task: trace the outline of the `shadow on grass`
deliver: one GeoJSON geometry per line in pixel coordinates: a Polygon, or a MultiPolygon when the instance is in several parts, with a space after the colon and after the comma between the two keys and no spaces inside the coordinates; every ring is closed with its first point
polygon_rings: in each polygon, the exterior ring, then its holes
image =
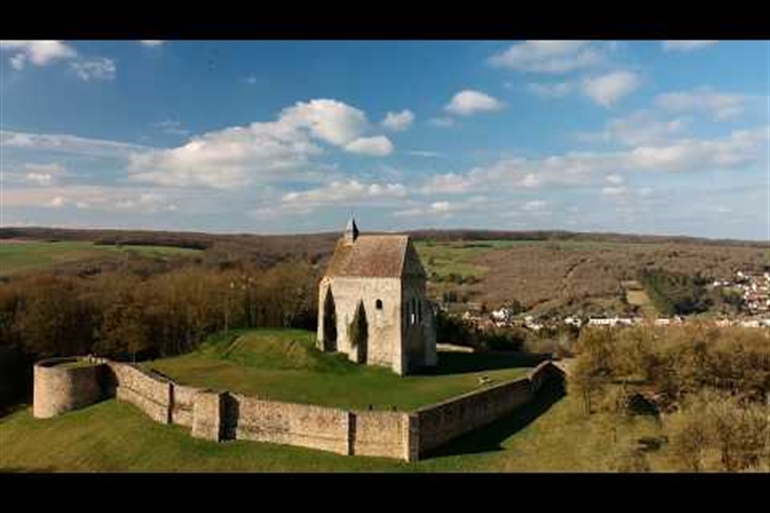
{"type": "Polygon", "coordinates": [[[566,395],[564,378],[556,378],[545,384],[534,400],[517,408],[511,413],[488,425],[461,436],[426,454],[424,458],[480,453],[505,450],[500,443],[526,427],[543,414],[548,411],[550,407],[566,395]]]}
{"type": "Polygon", "coordinates": [[[431,368],[422,368],[417,373],[423,375],[443,375],[469,373],[500,369],[522,367],[532,367],[549,358],[543,355],[523,353],[473,353],[451,352],[438,352],[438,366],[431,368]]]}

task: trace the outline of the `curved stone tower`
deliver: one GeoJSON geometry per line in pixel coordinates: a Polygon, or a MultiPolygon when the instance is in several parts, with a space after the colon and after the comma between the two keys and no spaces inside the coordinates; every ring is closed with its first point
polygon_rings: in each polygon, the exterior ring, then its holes
{"type": "Polygon", "coordinates": [[[106,366],[102,363],[92,363],[88,358],[74,357],[66,358],[52,358],[40,361],[34,365],[33,417],[38,418],[49,418],[69,411],[87,406],[100,400],[103,395],[101,383],[103,374],[106,366]]]}

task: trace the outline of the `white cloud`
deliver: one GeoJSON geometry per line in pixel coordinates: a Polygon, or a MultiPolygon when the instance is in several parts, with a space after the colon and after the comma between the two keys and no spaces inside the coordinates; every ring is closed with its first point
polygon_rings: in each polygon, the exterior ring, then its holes
{"type": "Polygon", "coordinates": [[[373,137],[364,137],[356,139],[345,146],[346,150],[353,153],[375,156],[387,156],[393,152],[393,145],[387,137],[383,136],[377,136],[373,137]]]}
{"type": "Polygon", "coordinates": [[[433,175],[422,188],[421,191],[425,194],[460,194],[465,193],[471,190],[475,184],[472,178],[463,175],[452,173],[441,174],[433,175]]]}
{"type": "Polygon", "coordinates": [[[11,65],[17,70],[23,69],[27,62],[37,66],[44,66],[56,61],[60,60],[73,58],[77,56],[77,52],[71,47],[60,41],[52,40],[42,40],[38,41],[0,41],[0,50],[8,51],[14,53],[10,59],[11,65]]]}
{"type": "Polygon", "coordinates": [[[465,210],[466,206],[455,204],[445,200],[433,202],[424,206],[418,206],[410,208],[398,210],[392,213],[392,217],[402,218],[404,217],[409,218],[421,216],[434,216],[446,218],[451,217],[453,213],[461,210],[465,210]]]}
{"type": "Polygon", "coordinates": [[[545,187],[569,187],[586,186],[596,182],[600,176],[614,184],[618,179],[615,174],[632,172],[691,173],[733,169],[764,164],[768,151],[768,126],[751,130],[735,131],[726,137],[711,139],[685,139],[658,145],[644,145],[621,151],[605,152],[572,152],[535,159],[515,158],[502,159],[488,166],[474,168],[466,173],[458,174],[452,173],[433,175],[420,189],[424,194],[458,194],[485,190],[494,191],[530,189],[545,187]]]}
{"type": "Polygon", "coordinates": [[[264,218],[277,217],[283,215],[307,214],[324,207],[357,204],[365,201],[367,206],[400,200],[407,196],[406,187],[400,183],[363,183],[357,180],[339,181],[335,180],[320,188],[303,191],[288,192],[282,196],[280,205],[263,207],[250,212],[254,216],[264,218]]]}
{"type": "Polygon", "coordinates": [[[382,120],[381,125],[386,128],[395,131],[404,131],[411,125],[415,118],[414,114],[410,110],[406,109],[398,113],[388,112],[385,118],[382,120]]]}
{"type": "Polygon", "coordinates": [[[601,191],[603,195],[610,196],[621,196],[626,194],[627,188],[623,186],[607,186],[603,187],[601,191]]]}
{"type": "Polygon", "coordinates": [[[140,44],[141,44],[148,47],[155,47],[163,45],[167,41],[163,40],[140,40],[140,44]]]}
{"type": "Polygon", "coordinates": [[[628,71],[615,71],[603,75],[587,78],[583,82],[583,92],[595,102],[605,107],[611,107],[622,98],[638,88],[641,82],[637,75],[628,71]]]}
{"type": "Polygon", "coordinates": [[[99,139],[85,138],[71,135],[59,134],[36,134],[4,130],[0,130],[0,148],[7,149],[11,148],[15,149],[42,152],[48,152],[63,153],[94,157],[127,157],[130,153],[151,149],[144,146],[128,143],[99,139]]]}
{"type": "Polygon", "coordinates": [[[513,69],[528,72],[555,74],[561,74],[593,66],[603,61],[603,54],[596,45],[586,41],[526,41],[526,42],[514,44],[505,51],[490,57],[487,61],[494,66],[513,69]]]}
{"type": "Polygon", "coordinates": [[[406,152],[410,155],[429,158],[437,158],[442,156],[442,154],[438,152],[421,150],[411,150],[406,152]]]}
{"type": "Polygon", "coordinates": [[[181,122],[168,119],[163,121],[155,124],[154,126],[159,129],[163,132],[168,134],[177,135],[188,135],[191,131],[181,126],[181,122]]]}
{"type": "Polygon", "coordinates": [[[624,178],[621,176],[617,174],[610,174],[605,177],[605,179],[609,182],[614,185],[620,185],[624,183],[624,178]]]}
{"type": "Polygon", "coordinates": [[[57,163],[52,163],[48,164],[26,164],[24,167],[26,172],[25,181],[41,186],[48,186],[55,182],[59,177],[66,174],[66,169],[61,165],[57,163]]]}
{"type": "Polygon", "coordinates": [[[343,146],[360,136],[367,127],[368,122],[364,112],[356,108],[339,101],[327,99],[316,99],[309,102],[298,102],[295,106],[285,109],[281,112],[279,121],[289,127],[307,127],[314,136],[330,144],[338,146],[343,146]]]}
{"type": "Polygon", "coordinates": [[[532,83],[528,84],[528,90],[539,97],[545,99],[565,98],[573,89],[573,84],[570,82],[558,82],[556,83],[532,83]]]}
{"type": "Polygon", "coordinates": [[[56,196],[49,202],[48,206],[55,208],[59,208],[63,206],[64,206],[67,201],[63,196],[56,196]]]}
{"type": "Polygon", "coordinates": [[[79,209],[91,209],[107,212],[131,210],[143,214],[147,213],[168,212],[177,210],[177,206],[168,193],[179,195],[177,191],[162,192],[120,187],[110,187],[87,185],[71,185],[58,187],[42,188],[2,189],[2,200],[3,206],[14,207],[46,207],[59,208],[72,205],[79,209]]]}
{"type": "Polygon", "coordinates": [[[114,61],[108,58],[99,57],[90,60],[80,59],[70,63],[71,68],[81,80],[85,81],[96,80],[114,80],[116,73],[116,67],[114,61]]]}
{"type": "Polygon", "coordinates": [[[579,138],[587,142],[603,141],[608,142],[619,142],[625,145],[634,146],[666,143],[676,136],[682,133],[689,123],[689,119],[680,117],[673,119],[661,119],[657,113],[649,110],[639,110],[624,117],[614,118],[607,122],[603,131],[598,133],[590,133],[580,134],[579,138]]]}
{"type": "Polygon", "coordinates": [[[532,200],[534,201],[529,201],[524,204],[521,208],[525,211],[538,211],[542,210],[547,206],[547,202],[542,200],[532,200]]]}
{"type": "Polygon", "coordinates": [[[718,40],[667,40],[662,42],[662,48],[666,51],[688,52],[694,50],[703,48],[717,44],[718,40]]]}
{"type": "Polygon", "coordinates": [[[449,128],[455,126],[455,120],[450,117],[435,117],[437,118],[432,118],[427,122],[432,126],[442,128],[449,128]]]}
{"type": "Polygon", "coordinates": [[[445,107],[446,111],[456,115],[467,116],[478,112],[495,111],[502,109],[503,105],[500,101],[482,92],[473,90],[464,90],[454,95],[451,101],[445,107]]]}
{"type": "Polygon", "coordinates": [[[275,122],[256,122],[244,127],[232,127],[193,137],[185,144],[177,148],[148,151],[131,155],[129,167],[133,180],[148,181],[163,185],[192,186],[205,186],[225,189],[240,187],[254,180],[270,180],[287,177],[307,168],[309,157],[321,153],[322,149],[313,142],[315,138],[349,152],[377,156],[389,155],[393,150],[393,144],[385,136],[361,137],[370,127],[363,111],[336,100],[318,99],[307,102],[300,102],[282,111],[275,122]]]}
{"type": "Polygon", "coordinates": [[[720,121],[735,117],[743,111],[746,97],[738,94],[719,93],[708,87],[700,87],[690,91],[682,91],[662,94],[657,96],[654,101],[655,105],[664,110],[672,112],[704,112],[712,115],[714,119],[720,121]]]}

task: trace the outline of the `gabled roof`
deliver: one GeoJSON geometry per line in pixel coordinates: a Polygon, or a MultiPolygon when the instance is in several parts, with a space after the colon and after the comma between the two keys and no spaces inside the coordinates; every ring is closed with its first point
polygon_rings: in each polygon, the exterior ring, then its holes
{"type": "Polygon", "coordinates": [[[408,270],[413,275],[415,267],[424,273],[414,250],[410,243],[408,235],[359,235],[353,244],[347,243],[342,239],[338,242],[326,272],[326,276],[353,277],[386,277],[401,278],[408,270]],[[408,258],[411,265],[404,265],[408,258]],[[416,257],[417,265],[413,262],[416,257]]]}

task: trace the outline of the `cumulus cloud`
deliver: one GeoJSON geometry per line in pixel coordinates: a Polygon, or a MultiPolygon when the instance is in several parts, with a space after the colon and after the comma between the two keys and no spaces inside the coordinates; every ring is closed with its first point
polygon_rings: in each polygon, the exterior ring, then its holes
{"type": "Polygon", "coordinates": [[[75,73],[78,78],[84,81],[97,80],[114,80],[116,73],[116,67],[114,61],[108,58],[100,57],[88,60],[80,59],[70,63],[70,67],[75,73]]]}
{"type": "Polygon", "coordinates": [[[254,216],[264,218],[276,217],[282,215],[308,214],[320,208],[332,206],[351,205],[364,202],[368,205],[385,203],[399,200],[407,197],[407,189],[402,183],[364,183],[357,180],[349,180],[345,181],[335,180],[319,188],[285,193],[282,197],[279,205],[262,207],[251,212],[254,216]]]}
{"type": "Polygon", "coordinates": [[[640,110],[625,116],[611,119],[606,123],[603,131],[596,133],[589,133],[579,134],[579,138],[587,142],[618,142],[625,145],[634,146],[666,143],[683,132],[689,124],[690,119],[682,117],[671,119],[662,119],[658,112],[647,110],[640,110]]]}
{"type": "Polygon", "coordinates": [[[406,109],[398,113],[392,112],[388,112],[386,116],[381,123],[383,127],[393,131],[404,131],[412,124],[415,118],[414,114],[410,110],[406,109]]]}
{"type": "Polygon", "coordinates": [[[387,156],[393,152],[393,146],[390,140],[384,136],[377,136],[373,137],[364,137],[356,139],[345,146],[346,151],[353,153],[375,156],[387,156]]]}
{"type": "Polygon", "coordinates": [[[196,136],[180,147],[131,154],[129,166],[133,179],[166,185],[189,186],[204,186],[227,189],[240,187],[255,179],[268,180],[282,177],[307,167],[310,157],[324,151],[314,142],[321,141],[349,152],[373,156],[384,156],[393,152],[393,144],[384,136],[364,137],[363,135],[370,127],[364,112],[342,102],[326,99],[318,99],[308,102],[300,102],[283,110],[274,122],[256,122],[244,127],[232,127],[196,136]]]}
{"type": "Polygon", "coordinates": [[[613,185],[621,184],[618,172],[663,173],[691,173],[733,169],[762,164],[768,152],[768,126],[755,129],[735,131],[726,137],[710,139],[684,139],[664,144],[639,146],[622,151],[602,152],[572,152],[540,158],[516,158],[502,159],[488,166],[476,167],[465,173],[450,173],[434,175],[423,185],[421,192],[428,194],[459,194],[486,190],[493,191],[527,189],[535,189],[543,187],[571,187],[592,185],[600,175],[613,185]]]}
{"type": "Polygon", "coordinates": [[[717,122],[735,117],[743,111],[746,97],[738,94],[719,93],[708,87],[700,87],[690,91],[681,91],[662,94],[655,97],[654,104],[661,109],[672,112],[701,112],[710,114],[717,122]]]}
{"type": "Polygon", "coordinates": [[[473,90],[464,90],[457,93],[445,107],[446,111],[456,115],[467,116],[474,114],[478,112],[495,111],[502,109],[503,105],[500,101],[482,92],[473,90]]]}
{"type": "Polygon", "coordinates": [[[294,106],[283,110],[280,116],[279,123],[285,125],[288,129],[301,127],[309,129],[313,136],[335,146],[342,146],[350,142],[363,133],[367,126],[367,118],[363,111],[339,101],[327,99],[316,99],[309,102],[299,102],[294,106]]]}
{"type": "Polygon", "coordinates": [[[505,51],[490,57],[487,61],[493,66],[518,70],[518,71],[553,74],[561,74],[597,65],[603,61],[603,55],[596,44],[584,41],[526,41],[526,42],[514,44],[505,51]]]}
{"type": "Polygon", "coordinates": [[[163,45],[167,41],[163,40],[140,40],[140,44],[144,46],[151,47],[155,47],[163,45]]]}
{"type": "Polygon", "coordinates": [[[641,82],[637,75],[628,71],[615,71],[609,73],[584,79],[582,86],[584,93],[596,103],[605,107],[611,107],[621,99],[638,88],[641,82]]]}
{"type": "Polygon", "coordinates": [[[717,44],[718,40],[667,40],[662,42],[662,46],[665,51],[687,52],[703,48],[717,44]]]}
{"type": "Polygon", "coordinates": [[[544,99],[553,99],[566,97],[573,89],[573,84],[570,82],[557,82],[555,83],[532,83],[528,84],[528,90],[537,96],[544,99]]]}
{"type": "Polygon", "coordinates": [[[23,69],[28,62],[36,66],[44,66],[60,60],[69,59],[76,57],[77,53],[74,49],[61,41],[53,40],[43,40],[39,41],[0,41],[0,50],[9,52],[13,54],[9,59],[13,68],[19,70],[23,69]]]}

